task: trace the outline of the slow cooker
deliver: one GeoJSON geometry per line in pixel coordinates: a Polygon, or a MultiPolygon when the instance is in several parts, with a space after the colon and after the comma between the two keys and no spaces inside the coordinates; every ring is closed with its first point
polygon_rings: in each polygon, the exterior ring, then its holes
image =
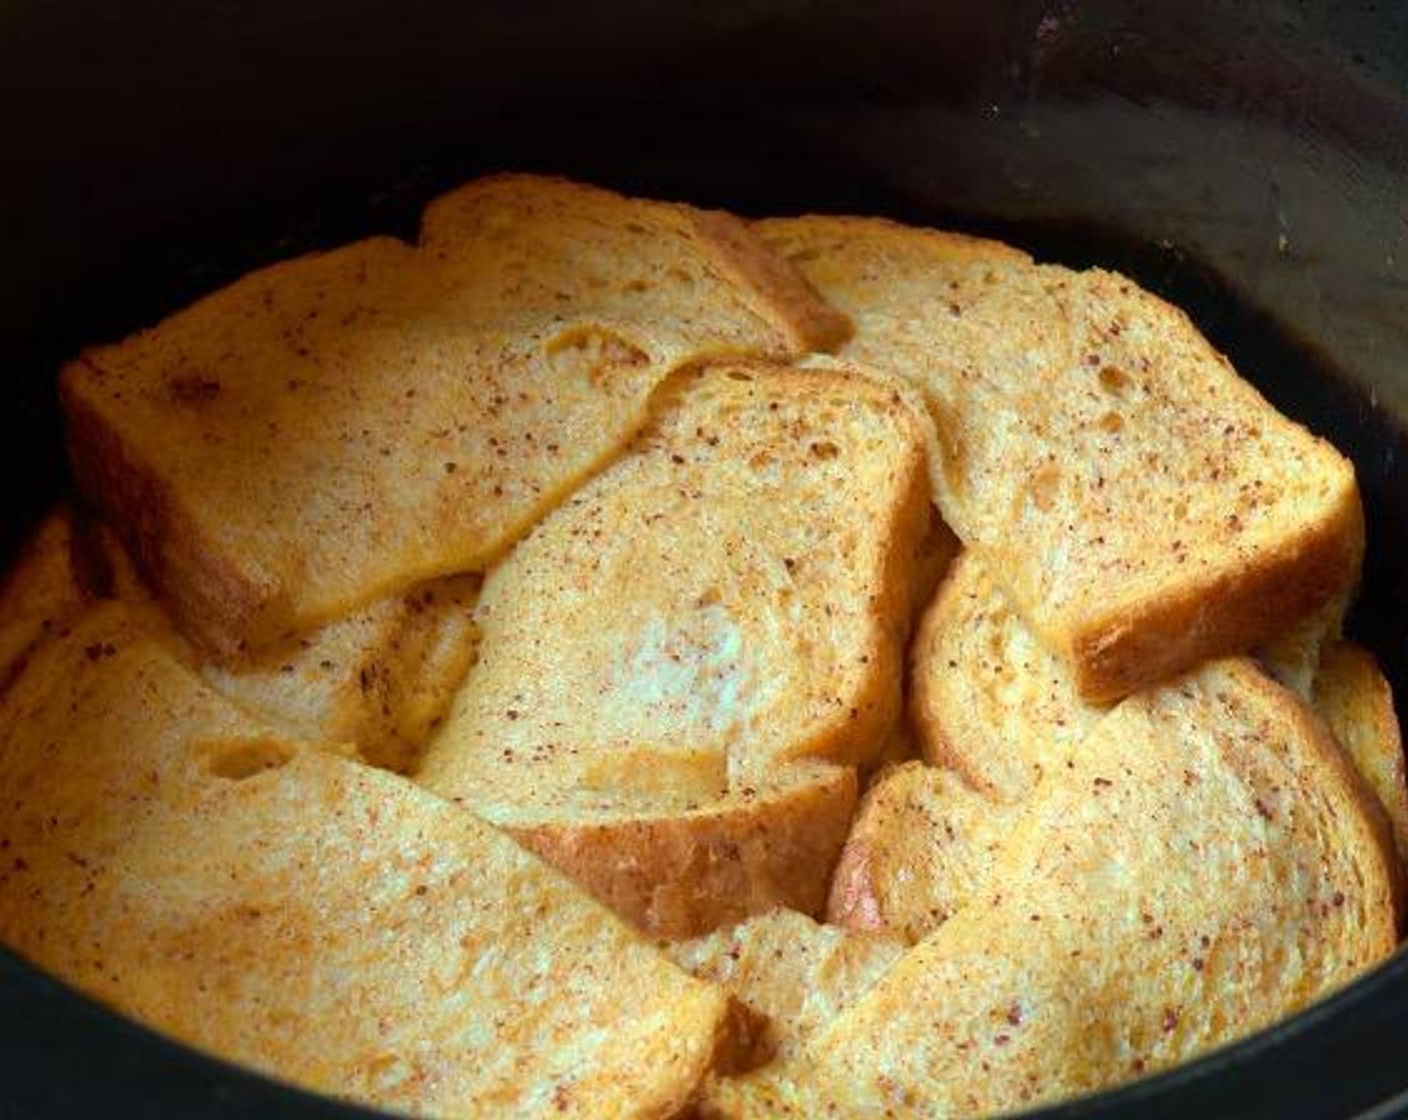
{"type": "MultiPolygon", "coordinates": [[[[470,176],[495,169],[551,170],[625,190],[763,214],[824,210],[876,213],[1003,238],[1058,263],[1115,267],[1188,310],[1200,327],[1277,406],[1329,438],[1356,462],[1370,531],[1363,592],[1348,629],[1376,653],[1400,696],[1408,695],[1408,305],[1408,5],[1285,0],[1094,3],[1077,0],[869,0],[734,0],[454,3],[423,0],[12,1],[0,9],[0,232],[0,465],[7,550],[66,485],[54,381],[59,364],[83,344],[117,338],[258,265],[375,232],[411,233],[421,203],[470,176]]],[[[353,1117],[370,1113],[308,1095],[176,1045],[97,1006],[0,950],[0,1120],[64,1117],[353,1117]]],[[[1383,1117],[1408,1115],[1408,956],[1402,951],[1350,987],[1283,1024],[1162,1075],[1039,1113],[1047,1117],[1383,1117]]]]}

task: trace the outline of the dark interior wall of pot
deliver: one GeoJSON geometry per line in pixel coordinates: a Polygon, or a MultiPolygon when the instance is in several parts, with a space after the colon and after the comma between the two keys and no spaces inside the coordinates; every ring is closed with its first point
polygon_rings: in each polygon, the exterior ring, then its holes
{"type": "MultiPolygon", "coordinates": [[[[1182,305],[1280,407],[1312,424],[1356,459],[1370,515],[1370,558],[1357,630],[1385,660],[1401,695],[1408,695],[1408,502],[1403,484],[1408,387],[1408,5],[1316,2],[1083,3],[790,0],[435,3],[395,0],[10,2],[0,6],[0,449],[4,552],[64,483],[53,374],[82,344],[118,337],[261,263],[379,230],[411,236],[420,204],[476,172],[510,167],[558,171],[629,189],[755,211],[864,209],[1006,237],[1050,260],[1117,266],[1182,305]]],[[[1265,1084],[1267,1109],[1296,1102],[1323,1116],[1385,1097],[1399,1072],[1336,1086],[1326,1065],[1319,1094],[1265,1084]]],[[[0,969],[0,997],[35,995],[31,980],[0,969]]],[[[1339,1046],[1370,1047],[1372,1035],[1341,1029],[1339,1046]]]]}

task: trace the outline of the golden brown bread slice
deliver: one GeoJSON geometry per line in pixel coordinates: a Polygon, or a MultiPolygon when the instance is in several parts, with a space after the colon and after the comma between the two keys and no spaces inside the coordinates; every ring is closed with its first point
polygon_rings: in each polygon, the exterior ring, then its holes
{"type": "Polygon", "coordinates": [[[756,1016],[761,1025],[747,1058],[749,1068],[793,1056],[809,1036],[858,999],[899,957],[904,947],[898,940],[858,935],[819,923],[796,911],[777,908],[706,936],[663,946],[669,957],[696,977],[719,984],[756,1016]]]}
{"type": "Polygon", "coordinates": [[[1313,686],[1314,704],[1383,806],[1391,826],[1402,866],[1408,867],[1408,790],[1405,785],[1403,745],[1390,686],[1380,671],[1373,655],[1353,642],[1342,641],[1329,644],[1322,653],[1313,686]]]}
{"type": "MultiPolygon", "coordinates": [[[[911,715],[927,759],[935,765],[956,771],[975,789],[999,801],[1020,801],[1051,766],[1062,763],[1069,749],[1093,728],[1108,708],[1081,700],[1069,669],[1041,645],[982,562],[971,552],[957,558],[922,620],[911,654],[911,715]]],[[[1340,598],[1323,609],[1293,623],[1254,653],[1269,673],[1314,706],[1322,649],[1335,648],[1346,603],[1340,598]]],[[[1363,699],[1367,726],[1383,729],[1382,706],[1366,672],[1350,672],[1355,686],[1346,697],[1346,708],[1363,699]]],[[[1375,786],[1370,767],[1364,775],[1375,786]]]]}
{"type": "Polygon", "coordinates": [[[475,657],[478,637],[472,614],[481,579],[477,576],[444,577],[379,600],[297,637],[224,662],[211,662],[182,642],[137,573],[115,532],[98,522],[87,532],[105,575],[107,595],[141,609],[151,632],[166,636],[182,657],[197,665],[203,678],[221,694],[288,736],[327,742],[354,742],[367,762],[400,773],[410,769],[427,737],[442,718],[475,657]]]}
{"type": "Polygon", "coordinates": [[[77,987],[177,1038],[314,1089],[417,1115],[669,1116],[686,1104],[717,1046],[727,1000],[722,991],[686,976],[596,903],[494,829],[397,777],[277,738],[186,671],[117,604],[107,604],[40,651],[4,699],[0,727],[0,940],[77,987]]]}
{"type": "Polygon", "coordinates": [[[225,664],[211,663],[182,639],[139,576],[115,533],[107,525],[60,505],[45,519],[0,602],[0,651],[26,643],[99,599],[121,600],[145,630],[224,695],[286,736],[324,742],[355,742],[366,761],[392,770],[405,771],[447,707],[474,657],[478,637],[471,612],[477,596],[479,577],[447,577],[379,601],[300,637],[225,664]]]}
{"type": "Polygon", "coordinates": [[[1352,466],[1328,445],[1275,412],[1200,335],[1184,315],[1116,274],[1041,266],[1006,246],[866,219],[808,217],[765,221],[754,227],[857,326],[840,357],[905,375],[924,391],[934,416],[943,453],[934,473],[937,500],[954,532],[983,557],[1045,644],[1070,664],[1080,694],[1090,700],[1112,700],[1214,656],[1246,650],[1346,591],[1355,582],[1363,547],[1362,515],[1352,466]]]}
{"type": "MultiPolygon", "coordinates": [[[[615,912],[642,929],[664,938],[690,937],[781,905],[819,914],[825,905],[829,880],[855,811],[857,787],[854,771],[827,763],[793,763],[743,786],[682,804],[669,791],[653,802],[638,789],[621,794],[630,781],[629,775],[610,784],[604,798],[612,807],[593,810],[576,803],[569,811],[542,806],[502,810],[501,826],[522,845],[562,871],[615,912]]],[[[659,761],[644,751],[632,765],[651,769],[659,761]]],[[[461,796],[457,802],[477,808],[461,796]]]]}
{"type": "Polygon", "coordinates": [[[626,454],[540,524],[486,580],[478,611],[482,638],[480,659],[428,749],[417,779],[515,833],[648,929],[684,936],[774,905],[819,910],[855,797],[854,776],[823,764],[861,765],[878,754],[896,714],[917,547],[929,529],[922,409],[889,382],[842,370],[802,370],[761,363],[724,363],[692,372],[667,388],[655,421],[626,454]],[[701,848],[722,811],[744,859],[724,877],[730,893],[719,896],[696,872],[719,864],[701,848]],[[683,927],[657,900],[660,873],[671,896],[695,899],[694,912],[683,927]],[[763,873],[754,856],[775,864],[783,853],[789,874],[763,873]],[[743,882],[787,884],[758,894],[739,889],[743,882]]]}
{"type": "Polygon", "coordinates": [[[474,659],[478,639],[473,613],[480,582],[477,576],[439,578],[373,603],[292,640],[225,663],[203,663],[200,675],[219,692],[287,734],[305,738],[356,742],[368,763],[402,773],[413,767],[422,746],[445,713],[474,659]]]}
{"type": "Polygon", "coordinates": [[[208,652],[228,656],[308,629],[430,578],[479,569],[626,443],[643,421],[650,392],[671,370],[709,356],[755,353],[784,358],[833,343],[847,326],[736,220],[672,204],[636,200],[559,180],[510,175],[474,184],[430,207],[423,251],[388,238],[376,238],[264,268],[118,344],[89,350],[64,370],[61,386],[76,477],[122,533],[145,577],[188,635],[208,652]]]}
{"type": "Polygon", "coordinates": [[[1223,661],[1119,704],[1037,789],[1004,845],[989,890],[899,960],[869,992],[813,1036],[795,1061],[711,1086],[707,1110],[718,1116],[968,1116],[1002,1112],[1098,1088],[1162,1068],[1279,1019],[1349,981],[1392,951],[1396,942],[1391,844],[1381,815],[1318,718],[1246,660],[1223,661]]]}

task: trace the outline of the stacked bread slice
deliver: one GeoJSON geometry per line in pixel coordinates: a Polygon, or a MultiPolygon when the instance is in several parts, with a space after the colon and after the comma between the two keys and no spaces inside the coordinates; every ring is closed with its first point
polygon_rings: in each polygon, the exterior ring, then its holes
{"type": "Polygon", "coordinates": [[[380,237],[261,270],[128,340],[86,351],[61,377],[79,500],[44,522],[0,591],[0,940],[85,991],[190,1043],[329,1093],[419,1115],[972,1115],[1016,1109],[1154,1071],[1276,1021],[1371,967],[1395,946],[1408,805],[1393,698],[1372,657],[1339,634],[1365,545],[1353,469],[1332,447],[1273,411],[1178,312],[1118,275],[1041,265],[1008,246],[871,219],[810,217],[755,222],[530,175],[469,183],[426,208],[417,245],[380,237]]]}

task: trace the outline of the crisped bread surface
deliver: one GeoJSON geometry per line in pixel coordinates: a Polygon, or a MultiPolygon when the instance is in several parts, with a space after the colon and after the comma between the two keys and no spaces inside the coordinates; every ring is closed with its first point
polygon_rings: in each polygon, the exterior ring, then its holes
{"type": "Polygon", "coordinates": [[[985,559],[1044,642],[1068,661],[1083,697],[1111,700],[1216,655],[1243,651],[1350,588],[1363,550],[1362,516],[1352,466],[1330,447],[1275,412],[1194,329],[1186,316],[1113,273],[1039,266],[1007,247],[861,219],[810,217],[759,222],[760,233],[856,324],[841,356],[902,374],[924,390],[938,427],[942,458],[934,473],[936,496],[952,528],[985,559]]]}
{"type": "MultiPolygon", "coordinates": [[[[799,759],[859,764],[878,754],[898,710],[901,644],[909,623],[914,557],[929,529],[922,414],[893,385],[857,373],[734,363],[705,368],[673,385],[655,421],[626,454],[542,523],[485,582],[478,613],[482,639],[480,659],[428,749],[418,777],[424,785],[521,834],[531,830],[535,849],[553,859],[542,838],[552,829],[579,830],[638,817],[683,816],[722,800],[763,802],[799,759]]],[[[807,867],[812,894],[770,899],[797,908],[819,907],[855,789],[828,778],[825,821],[840,828],[807,867]]],[[[647,857],[629,849],[617,857],[627,864],[647,857]]],[[[807,825],[805,812],[775,818],[807,825]]],[[[786,837],[773,829],[768,843],[786,845],[786,837]]]]}
{"type": "Polygon", "coordinates": [[[845,325],[788,272],[740,225],[681,206],[638,201],[556,180],[511,175],[476,183],[432,205],[426,217],[424,251],[387,238],[373,239],[262,269],[119,344],[90,350],[63,372],[62,389],[77,478],[123,533],[146,577],[188,635],[210,651],[227,656],[313,626],[426,579],[480,568],[624,444],[641,424],[650,392],[671,369],[710,355],[752,353],[784,357],[835,341],[845,325]]]}
{"type": "Polygon", "coordinates": [[[203,663],[200,673],[217,691],[287,733],[307,738],[356,742],[368,763],[399,772],[411,769],[419,751],[448,708],[475,657],[478,636],[472,613],[479,586],[479,577],[443,577],[375,602],[299,637],[226,663],[203,663]]]}
{"type": "Polygon", "coordinates": [[[1300,703],[1245,661],[1217,662],[1166,687],[1132,697],[1114,710],[1035,793],[1004,846],[993,876],[1003,886],[967,907],[894,965],[868,994],[813,1036],[797,1060],[739,1080],[716,1081],[707,1104],[712,1115],[970,1116],[1000,1112],[1087,1091],[1171,1064],[1291,1013],[1386,956],[1395,946],[1391,841],[1335,743],[1300,703]]]}
{"type": "Polygon", "coordinates": [[[0,745],[1,827],[7,858],[0,872],[0,938],[26,956],[90,993],[182,1040],[310,1087],[417,1115],[668,1116],[683,1107],[713,1055],[726,1004],[722,992],[685,976],[599,906],[492,828],[396,777],[276,738],[204,686],[113,604],[100,607],[43,648],[5,698],[0,745]]]}
{"type": "MultiPolygon", "coordinates": [[[[502,827],[522,845],[561,870],[616,913],[656,936],[686,938],[782,905],[817,915],[825,905],[831,871],[838,858],[856,806],[857,786],[854,770],[822,763],[796,763],[691,807],[672,804],[668,797],[655,809],[642,797],[636,807],[518,822],[510,815],[502,827]]],[[[644,754],[633,764],[647,771],[656,761],[644,754]]]]}
{"type": "Polygon", "coordinates": [[[777,909],[699,938],[666,946],[670,958],[697,977],[720,984],[763,1022],[751,1056],[753,1064],[786,1060],[798,1052],[804,1041],[867,991],[901,955],[903,944],[893,939],[852,934],[817,922],[796,911],[777,909]]]}

